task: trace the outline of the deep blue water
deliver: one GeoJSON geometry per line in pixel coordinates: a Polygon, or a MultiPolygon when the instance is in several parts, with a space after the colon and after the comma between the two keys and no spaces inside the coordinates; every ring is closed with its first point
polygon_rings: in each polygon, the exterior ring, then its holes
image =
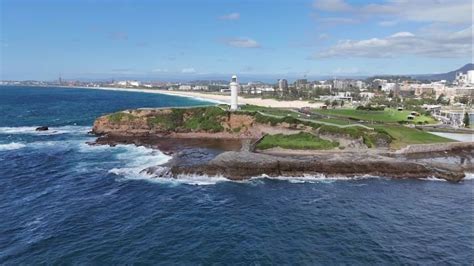
{"type": "Polygon", "coordinates": [[[138,172],[145,167],[165,161],[169,158],[159,151],[130,145],[120,145],[116,147],[91,147],[84,143],[95,139],[87,134],[96,116],[128,108],[195,105],[206,103],[184,98],[152,94],[81,89],[0,87],[0,264],[78,263],[85,264],[124,264],[128,263],[163,264],[393,264],[456,264],[469,265],[473,263],[474,242],[473,180],[468,180],[459,184],[422,180],[391,180],[387,178],[364,178],[357,180],[340,180],[311,177],[294,180],[257,178],[247,182],[231,182],[216,178],[190,176],[178,181],[152,180],[138,172]],[[41,125],[51,126],[53,130],[43,133],[34,132],[34,128],[41,125]]]}

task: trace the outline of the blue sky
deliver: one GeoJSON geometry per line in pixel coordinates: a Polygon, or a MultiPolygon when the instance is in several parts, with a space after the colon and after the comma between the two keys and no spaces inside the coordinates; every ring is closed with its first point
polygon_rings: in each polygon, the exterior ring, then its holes
{"type": "Polygon", "coordinates": [[[233,73],[252,78],[303,77],[391,74],[435,73],[453,70],[472,61],[472,0],[391,0],[387,1],[313,0],[213,0],[113,1],[99,0],[65,1],[1,0],[1,79],[56,79],[60,73],[65,79],[86,78],[134,77],[145,79],[165,80],[173,78],[194,79],[227,76],[233,73]]]}

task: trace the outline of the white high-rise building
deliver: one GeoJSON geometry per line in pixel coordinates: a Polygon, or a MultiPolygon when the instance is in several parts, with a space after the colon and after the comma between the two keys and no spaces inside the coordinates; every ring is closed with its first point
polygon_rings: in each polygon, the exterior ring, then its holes
{"type": "Polygon", "coordinates": [[[233,75],[231,81],[229,85],[231,93],[231,97],[230,108],[231,111],[234,111],[238,109],[238,96],[239,84],[237,80],[237,76],[235,75],[233,75]]]}
{"type": "Polygon", "coordinates": [[[474,84],[474,70],[471,70],[467,71],[467,83],[472,84],[474,84]]]}
{"type": "Polygon", "coordinates": [[[285,79],[280,79],[279,81],[278,79],[279,91],[283,92],[287,92],[288,88],[288,81],[285,79]]]}

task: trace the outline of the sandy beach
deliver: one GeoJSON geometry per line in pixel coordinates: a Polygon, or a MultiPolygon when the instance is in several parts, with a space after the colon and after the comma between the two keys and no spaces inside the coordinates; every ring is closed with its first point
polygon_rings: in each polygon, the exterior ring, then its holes
{"type": "MultiPolygon", "coordinates": [[[[92,87],[85,87],[83,88],[92,89],[108,90],[119,91],[125,91],[136,92],[151,93],[171,95],[183,97],[188,97],[212,102],[219,103],[228,104],[230,101],[230,95],[222,95],[206,93],[199,92],[183,91],[169,91],[153,89],[147,89],[139,88],[141,89],[125,88],[103,87],[96,88],[92,87]]],[[[280,101],[273,99],[249,98],[238,97],[238,104],[246,104],[269,107],[288,108],[295,108],[308,107],[319,108],[323,103],[310,103],[306,101],[280,101]]]]}

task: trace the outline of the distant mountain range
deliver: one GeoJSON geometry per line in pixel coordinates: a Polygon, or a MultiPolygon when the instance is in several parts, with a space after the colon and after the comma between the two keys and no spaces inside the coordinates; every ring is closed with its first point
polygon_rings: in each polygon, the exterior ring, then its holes
{"type": "MultiPolygon", "coordinates": [[[[175,82],[185,82],[195,84],[207,84],[211,82],[217,82],[228,83],[232,74],[217,74],[195,75],[189,75],[180,73],[176,74],[171,74],[170,75],[157,77],[149,76],[126,76],[118,75],[107,78],[93,77],[76,78],[70,80],[91,81],[131,80],[150,81],[157,80],[175,82]]],[[[337,76],[337,79],[356,79],[361,80],[378,78],[389,79],[398,77],[402,79],[407,79],[430,80],[434,81],[441,80],[454,81],[457,72],[461,72],[465,73],[469,70],[474,70],[474,64],[470,63],[458,69],[450,72],[434,74],[417,74],[395,75],[390,74],[380,75],[341,75],[337,76]]],[[[335,79],[334,75],[313,75],[308,76],[295,73],[289,74],[251,74],[247,73],[238,75],[240,83],[255,82],[257,81],[275,84],[279,79],[284,78],[291,82],[297,79],[305,78],[309,80],[320,80],[335,79]]]]}
{"type": "Polygon", "coordinates": [[[430,74],[412,75],[412,77],[417,79],[432,80],[443,80],[452,81],[455,79],[456,73],[461,72],[465,73],[469,70],[474,70],[474,64],[470,63],[469,63],[458,69],[450,72],[444,73],[434,74],[430,74]]]}

